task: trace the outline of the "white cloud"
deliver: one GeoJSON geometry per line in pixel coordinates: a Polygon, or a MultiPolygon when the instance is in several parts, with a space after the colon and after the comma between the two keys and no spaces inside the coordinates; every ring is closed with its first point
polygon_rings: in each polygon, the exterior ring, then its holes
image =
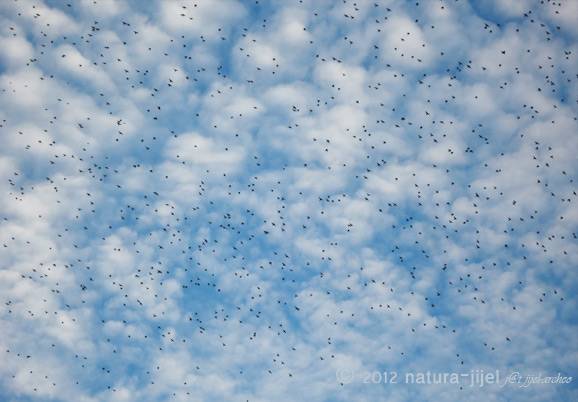
{"type": "Polygon", "coordinates": [[[308,2],[164,1],[147,4],[99,0],[65,3],[7,2],[0,4],[0,253],[0,354],[0,392],[7,399],[81,401],[186,400],[441,400],[505,400],[571,400],[575,395],[573,388],[468,388],[351,383],[341,387],[335,371],[468,371],[472,369],[572,374],[576,370],[575,329],[576,191],[576,48],[571,4],[497,1],[471,2],[308,2]]]}

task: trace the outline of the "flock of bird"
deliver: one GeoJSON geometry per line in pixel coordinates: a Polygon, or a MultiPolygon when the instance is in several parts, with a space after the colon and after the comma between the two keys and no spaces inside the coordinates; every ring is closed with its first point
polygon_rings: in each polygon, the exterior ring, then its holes
{"type": "MultiPolygon", "coordinates": [[[[475,1],[390,2],[370,1],[205,2],[195,0],[141,4],[95,0],[82,3],[9,0],[3,4],[0,146],[2,273],[0,325],[2,392],[11,397],[68,400],[78,391],[100,400],[114,400],[132,382],[162,399],[194,400],[202,391],[194,376],[226,375],[234,379],[238,400],[252,400],[247,389],[273,378],[307,383],[306,366],[332,373],[364,337],[397,367],[405,367],[432,338],[454,346],[448,364],[453,370],[523,350],[524,331],[538,310],[551,313],[540,329],[545,337],[575,306],[572,267],[577,251],[576,176],[578,77],[575,34],[555,21],[568,2],[543,1],[515,16],[476,16],[475,1]],[[192,370],[181,376],[160,357],[178,353],[192,370]],[[466,10],[472,19],[464,29],[453,31],[451,18],[466,10]],[[171,386],[154,391],[165,380],[171,386]]],[[[348,385],[336,382],[330,392],[337,401],[348,385]]]]}

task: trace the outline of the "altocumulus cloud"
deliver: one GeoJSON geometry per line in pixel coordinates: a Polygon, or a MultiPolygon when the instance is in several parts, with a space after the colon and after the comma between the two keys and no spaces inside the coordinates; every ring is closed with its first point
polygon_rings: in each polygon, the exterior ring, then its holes
{"type": "Polygon", "coordinates": [[[0,399],[8,401],[480,401],[566,401],[578,398],[577,383],[520,385],[511,378],[576,376],[578,368],[577,313],[578,215],[576,189],[578,134],[578,1],[436,0],[429,1],[359,0],[219,1],[8,0],[0,2],[0,399]],[[499,373],[503,384],[404,384],[406,373],[483,373],[499,373]]]}

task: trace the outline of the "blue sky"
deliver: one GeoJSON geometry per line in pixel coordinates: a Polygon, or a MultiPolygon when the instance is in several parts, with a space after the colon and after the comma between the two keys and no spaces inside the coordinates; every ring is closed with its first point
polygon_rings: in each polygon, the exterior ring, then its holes
{"type": "Polygon", "coordinates": [[[578,370],[576,275],[578,215],[575,205],[578,139],[577,2],[484,0],[476,1],[313,1],[53,1],[11,0],[0,3],[0,262],[0,401],[481,401],[568,401],[578,397],[577,384],[506,384],[509,375],[575,377],[578,370]],[[499,372],[502,384],[405,384],[406,373],[469,373],[473,371],[499,372]],[[397,383],[386,383],[374,373],[397,373],[397,383]]]}

